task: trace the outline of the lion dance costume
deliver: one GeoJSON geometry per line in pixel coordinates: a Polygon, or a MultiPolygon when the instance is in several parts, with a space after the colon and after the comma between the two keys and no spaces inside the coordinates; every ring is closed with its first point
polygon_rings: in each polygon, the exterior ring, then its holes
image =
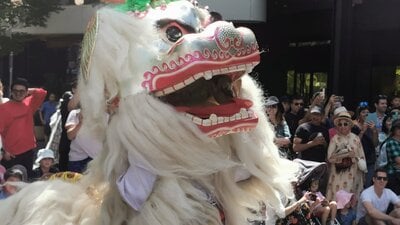
{"type": "Polygon", "coordinates": [[[55,179],[32,183],[13,196],[0,203],[0,224],[14,225],[29,224],[52,225],[56,224],[109,225],[244,225],[254,216],[254,210],[258,210],[261,202],[265,203],[270,212],[283,216],[284,203],[281,199],[294,195],[290,183],[297,169],[290,161],[281,158],[273,141],[274,134],[264,114],[262,90],[248,74],[259,62],[259,49],[253,32],[246,28],[235,28],[232,23],[213,18],[206,7],[200,6],[197,2],[184,0],[143,1],[128,1],[124,4],[100,9],[89,23],[82,46],[79,86],[84,123],[81,132],[93,132],[104,140],[102,152],[90,163],[87,171],[78,182],[74,183],[55,179]],[[106,110],[110,113],[108,123],[104,124],[106,110]]]}

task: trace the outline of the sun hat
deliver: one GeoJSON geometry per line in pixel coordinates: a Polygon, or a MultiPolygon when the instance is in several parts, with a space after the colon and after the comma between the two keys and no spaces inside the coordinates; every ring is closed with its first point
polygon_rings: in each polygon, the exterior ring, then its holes
{"type": "Polygon", "coordinates": [[[278,104],[279,103],[279,99],[275,96],[271,96],[269,97],[268,97],[266,101],[265,106],[269,106],[278,104]]]}
{"type": "Polygon", "coordinates": [[[50,158],[54,160],[55,159],[53,150],[49,149],[40,149],[37,154],[37,158],[35,162],[38,163],[40,163],[41,160],[46,158],[50,158]]]}
{"type": "Polygon", "coordinates": [[[352,197],[355,194],[351,193],[350,193],[344,190],[338,190],[340,191],[336,192],[336,195],[337,209],[342,209],[344,208],[346,204],[350,202],[352,197]]]}
{"type": "Polygon", "coordinates": [[[345,120],[350,123],[351,126],[353,123],[352,118],[351,120],[351,116],[348,111],[344,111],[339,113],[338,113],[335,119],[334,120],[334,125],[337,126],[338,126],[339,121],[344,120],[345,120]]]}
{"type": "Polygon", "coordinates": [[[336,116],[340,113],[343,112],[347,112],[347,109],[343,106],[339,106],[341,107],[336,108],[333,113],[334,116],[336,116]]]}

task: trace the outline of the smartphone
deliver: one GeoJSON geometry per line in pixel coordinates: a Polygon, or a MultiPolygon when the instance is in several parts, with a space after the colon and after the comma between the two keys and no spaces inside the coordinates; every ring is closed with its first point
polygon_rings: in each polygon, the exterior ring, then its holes
{"type": "Polygon", "coordinates": [[[311,201],[316,201],[317,197],[317,195],[313,193],[310,193],[309,196],[311,201]]]}

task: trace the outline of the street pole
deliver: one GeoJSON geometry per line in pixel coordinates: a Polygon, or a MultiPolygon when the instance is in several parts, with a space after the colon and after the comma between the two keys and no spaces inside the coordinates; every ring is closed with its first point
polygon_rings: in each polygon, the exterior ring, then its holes
{"type": "Polygon", "coordinates": [[[9,90],[8,95],[9,93],[9,97],[11,97],[11,88],[13,87],[11,87],[13,80],[13,64],[14,54],[12,50],[9,55],[9,88],[8,88],[9,90]]]}

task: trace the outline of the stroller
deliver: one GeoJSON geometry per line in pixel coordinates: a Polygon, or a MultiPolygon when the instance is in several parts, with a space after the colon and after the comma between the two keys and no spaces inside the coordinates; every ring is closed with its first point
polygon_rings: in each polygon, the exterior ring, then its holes
{"type": "MultiPolygon", "coordinates": [[[[298,163],[299,169],[297,176],[297,181],[294,188],[295,195],[297,200],[303,196],[302,191],[308,189],[312,179],[321,179],[326,172],[328,168],[327,164],[323,162],[324,163],[317,162],[298,159],[295,159],[292,161],[298,163]]],[[[302,224],[321,225],[320,220],[316,217],[311,217],[311,221],[303,223],[297,223],[302,224]]],[[[259,220],[249,220],[249,223],[253,225],[265,225],[265,221],[261,219],[259,220]]],[[[340,225],[340,224],[335,218],[335,225],[340,225]]],[[[257,214],[260,215],[263,213],[261,209],[257,214]]],[[[282,224],[286,225],[286,223],[282,224]]]]}
{"type": "MultiPolygon", "coordinates": [[[[317,179],[317,180],[321,180],[324,175],[326,174],[328,167],[326,163],[324,162],[317,162],[305,160],[298,159],[294,159],[293,161],[299,164],[299,172],[297,176],[298,180],[296,184],[295,193],[296,199],[302,198],[303,194],[303,190],[307,190],[310,187],[311,181],[317,179]]],[[[321,225],[321,223],[318,217],[313,216],[312,221],[317,225],[321,225]]],[[[339,221],[335,218],[335,225],[340,225],[339,221]]]]}

